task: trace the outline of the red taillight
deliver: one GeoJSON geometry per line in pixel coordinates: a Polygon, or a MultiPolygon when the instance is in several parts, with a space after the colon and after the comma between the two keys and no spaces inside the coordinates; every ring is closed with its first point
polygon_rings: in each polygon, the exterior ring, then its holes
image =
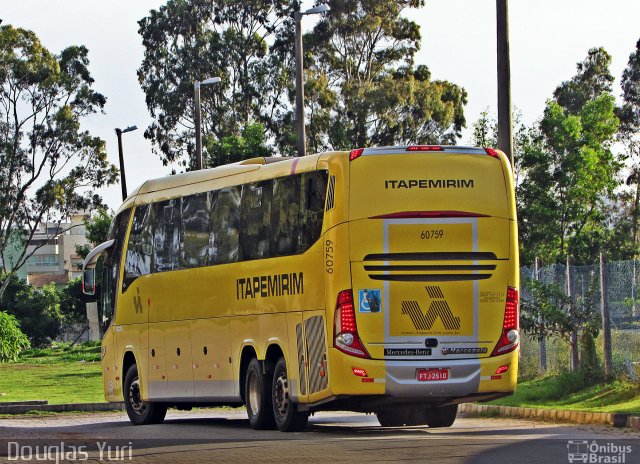
{"type": "Polygon", "coordinates": [[[494,149],[485,147],[484,149],[487,154],[498,159],[500,158],[500,156],[498,152],[494,149]]]}
{"type": "Polygon", "coordinates": [[[349,160],[352,161],[361,156],[364,150],[364,148],[361,148],[357,149],[351,150],[349,157],[349,160]]]}
{"type": "Polygon", "coordinates": [[[507,372],[509,368],[509,365],[502,365],[496,370],[495,374],[502,374],[507,372]]]}
{"type": "Polygon", "coordinates": [[[519,334],[518,330],[519,326],[518,309],[519,297],[517,289],[508,286],[507,291],[502,331],[501,336],[492,353],[492,356],[501,355],[515,350],[519,344],[519,334]]]}
{"type": "Polygon", "coordinates": [[[413,145],[415,146],[411,146],[407,147],[406,151],[414,152],[423,151],[444,151],[444,149],[442,146],[426,145],[413,145]]]}
{"type": "Polygon", "coordinates": [[[361,377],[368,377],[366,370],[361,368],[352,368],[352,371],[354,375],[361,377]]]}
{"type": "Polygon", "coordinates": [[[356,320],[352,290],[348,289],[340,292],[338,296],[334,320],[334,346],[339,350],[350,355],[363,358],[371,358],[363,345],[358,334],[356,320]]]}

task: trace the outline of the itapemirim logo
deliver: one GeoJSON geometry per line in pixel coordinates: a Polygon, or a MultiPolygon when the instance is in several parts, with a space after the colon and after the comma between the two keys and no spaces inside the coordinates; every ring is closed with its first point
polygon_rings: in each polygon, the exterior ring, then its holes
{"type": "Polygon", "coordinates": [[[594,440],[569,440],[567,444],[568,458],[569,463],[580,462],[587,464],[625,464],[627,461],[627,455],[632,452],[632,445],[617,444],[612,442],[600,443],[594,440]]]}
{"type": "Polygon", "coordinates": [[[448,304],[440,287],[438,286],[426,286],[425,288],[431,300],[430,306],[424,314],[417,301],[403,301],[401,305],[403,315],[409,315],[410,319],[417,330],[430,330],[439,316],[446,330],[460,330],[460,317],[454,316],[452,311],[448,304]]]}

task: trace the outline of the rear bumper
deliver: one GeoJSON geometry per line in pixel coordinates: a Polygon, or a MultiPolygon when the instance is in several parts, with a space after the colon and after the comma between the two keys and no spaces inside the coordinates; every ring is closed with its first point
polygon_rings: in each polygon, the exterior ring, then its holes
{"type": "Polygon", "coordinates": [[[361,359],[346,355],[334,349],[330,349],[330,392],[329,396],[343,396],[378,395],[391,400],[420,399],[437,402],[445,401],[452,402],[457,398],[470,398],[487,394],[511,394],[517,385],[518,350],[500,356],[475,359],[415,360],[400,361],[361,359]],[[449,370],[449,379],[441,381],[417,381],[417,369],[440,368],[449,370]],[[354,375],[353,368],[365,369],[367,373],[367,378],[354,375]],[[501,374],[496,374],[498,367],[507,366],[507,371],[501,374]]]}

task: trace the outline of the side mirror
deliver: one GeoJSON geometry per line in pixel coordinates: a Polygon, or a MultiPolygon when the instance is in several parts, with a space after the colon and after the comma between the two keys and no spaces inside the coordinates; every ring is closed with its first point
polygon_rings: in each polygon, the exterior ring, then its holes
{"type": "Polygon", "coordinates": [[[95,295],[96,290],[95,273],[95,268],[91,268],[83,270],[82,287],[83,293],[90,296],[95,295]]]}

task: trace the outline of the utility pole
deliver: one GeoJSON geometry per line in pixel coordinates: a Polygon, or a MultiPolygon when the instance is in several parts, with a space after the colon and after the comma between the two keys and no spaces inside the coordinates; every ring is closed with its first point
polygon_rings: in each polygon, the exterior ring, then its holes
{"type": "Polygon", "coordinates": [[[508,0],[496,0],[497,28],[497,56],[498,110],[498,148],[504,152],[508,157],[513,167],[514,164],[511,101],[510,60],[508,16],[508,0]]]}

